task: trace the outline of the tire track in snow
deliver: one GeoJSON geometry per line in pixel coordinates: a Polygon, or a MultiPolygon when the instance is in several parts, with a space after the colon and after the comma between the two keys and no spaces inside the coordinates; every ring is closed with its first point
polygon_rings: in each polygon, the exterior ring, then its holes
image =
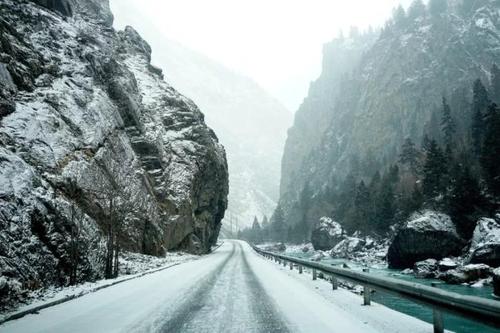
{"type": "Polygon", "coordinates": [[[231,242],[232,248],[231,254],[206,277],[198,287],[187,295],[184,301],[172,314],[166,313],[162,316],[170,316],[163,322],[152,325],[154,332],[198,333],[205,332],[209,333],[218,332],[274,332],[280,333],[289,332],[287,325],[280,314],[276,310],[276,306],[267,294],[249,265],[245,256],[245,252],[241,244],[231,242]]]}
{"type": "Polygon", "coordinates": [[[252,308],[255,318],[264,330],[263,332],[283,333],[290,332],[288,326],[284,320],[282,315],[277,311],[278,307],[265,291],[254,271],[253,271],[248,263],[245,252],[240,242],[238,244],[242,254],[243,270],[245,281],[252,296],[253,300],[251,303],[252,308]]]}
{"type": "Polygon", "coordinates": [[[231,243],[232,247],[231,253],[227,257],[227,258],[212,271],[194,291],[189,294],[189,296],[181,306],[177,308],[172,317],[160,325],[158,332],[166,333],[177,332],[182,332],[186,324],[190,322],[203,307],[220,274],[221,274],[228,263],[235,255],[235,247],[234,243],[231,243]]]}

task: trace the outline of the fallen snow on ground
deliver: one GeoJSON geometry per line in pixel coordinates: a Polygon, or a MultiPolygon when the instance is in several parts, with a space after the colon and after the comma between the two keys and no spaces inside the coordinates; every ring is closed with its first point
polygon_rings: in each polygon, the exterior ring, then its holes
{"type": "Polygon", "coordinates": [[[408,333],[419,332],[432,332],[431,325],[408,315],[392,310],[373,301],[371,306],[363,306],[363,297],[341,288],[333,291],[330,283],[320,279],[313,281],[311,277],[311,272],[306,269],[303,274],[299,274],[295,268],[292,272],[288,266],[281,266],[274,262],[257,255],[247,255],[250,265],[260,279],[262,284],[268,293],[276,302],[282,313],[290,316],[289,320],[296,325],[297,331],[308,332],[404,332],[408,333]],[[313,311],[305,311],[310,307],[313,311]]]}
{"type": "MultiPolygon", "coordinates": [[[[145,274],[154,272],[160,269],[197,259],[197,256],[181,252],[175,252],[167,253],[165,257],[158,257],[129,252],[125,252],[120,255],[119,266],[120,275],[117,278],[101,280],[94,282],[86,282],[75,286],[59,287],[51,287],[34,291],[27,296],[25,303],[9,312],[2,314],[6,317],[12,314],[25,311],[70,297],[78,297],[96,291],[105,287],[119,283],[129,279],[139,277],[145,274]]],[[[2,317],[0,314],[0,322],[2,317]]]]}
{"type": "Polygon", "coordinates": [[[174,263],[180,263],[184,262],[198,258],[198,256],[181,252],[171,252],[167,253],[165,257],[158,257],[141,254],[137,253],[130,252],[126,252],[121,255],[119,262],[120,275],[128,275],[140,273],[150,270],[162,267],[174,263]]]}
{"type": "Polygon", "coordinates": [[[47,333],[70,331],[74,333],[95,332],[226,332],[312,332],[316,333],[345,332],[353,333],[432,332],[432,325],[374,303],[370,306],[362,306],[362,297],[341,289],[333,291],[328,283],[321,280],[313,281],[307,272],[301,275],[256,254],[245,242],[227,241],[211,255],[205,256],[196,261],[183,264],[118,285],[42,311],[38,314],[0,325],[0,332],[47,333]]]}

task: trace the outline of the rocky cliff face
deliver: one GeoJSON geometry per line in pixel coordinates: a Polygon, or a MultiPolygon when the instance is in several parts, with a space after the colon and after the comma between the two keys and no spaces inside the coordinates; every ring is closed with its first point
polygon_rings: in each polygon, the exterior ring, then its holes
{"type": "Polygon", "coordinates": [[[112,231],[123,249],[157,255],[172,249],[184,249],[199,253],[207,252],[216,241],[227,204],[228,178],[225,152],[214,133],[205,124],[203,115],[193,102],[178,93],[164,81],[161,71],[150,65],[151,48],[131,27],[117,33],[112,27],[113,18],[106,0],[0,0],[0,37],[0,276],[2,280],[0,298],[19,296],[23,290],[67,282],[70,271],[76,261],[79,281],[102,277],[106,251],[106,239],[112,231]]]}
{"type": "Polygon", "coordinates": [[[235,234],[238,227],[251,226],[255,216],[262,222],[264,214],[269,218],[278,202],[281,159],[287,131],[291,124],[293,115],[274,98],[249,78],[237,73],[204,55],[188,48],[169,39],[157,29],[154,23],[143,20],[136,14],[142,10],[141,2],[125,0],[110,1],[115,17],[115,27],[119,28],[128,25],[134,26],[148,41],[153,47],[153,62],[164,69],[167,81],[174,85],[178,91],[192,99],[204,112],[207,124],[215,130],[220,141],[226,149],[229,168],[230,188],[228,200],[228,207],[222,230],[229,236],[231,229],[235,234]]]}
{"type": "Polygon", "coordinates": [[[295,216],[304,216],[296,207],[304,206],[301,196],[310,199],[315,196],[315,207],[309,209],[310,221],[317,221],[320,216],[333,214],[327,202],[322,202],[317,195],[336,187],[351,173],[358,179],[368,179],[378,170],[383,170],[391,163],[396,162],[401,144],[407,136],[417,143],[421,142],[434,110],[440,106],[442,96],[464,98],[464,87],[469,91],[473,81],[478,78],[488,83],[492,64],[500,58],[500,2],[495,0],[476,1],[449,1],[448,9],[439,13],[424,11],[389,21],[379,38],[357,57],[358,61],[350,67],[342,67],[333,60],[344,57],[342,52],[332,53],[325,51],[325,58],[324,73],[318,81],[311,86],[309,95],[296,117],[294,126],[290,131],[283,160],[280,202],[289,216],[288,220],[293,221],[295,216]],[[325,90],[325,85],[330,86],[330,90],[325,90]],[[335,75],[326,76],[329,71],[335,75]]]}
{"type": "Polygon", "coordinates": [[[298,198],[298,194],[303,189],[305,182],[304,166],[309,157],[321,143],[326,131],[332,123],[333,118],[337,117],[337,110],[335,106],[339,103],[340,97],[346,92],[341,90],[357,67],[363,55],[373,44],[378,36],[378,32],[370,32],[362,35],[354,34],[348,38],[340,37],[325,45],[323,51],[322,75],[310,85],[309,93],[296,113],[293,126],[288,132],[282,163],[282,174],[280,188],[281,202],[286,206],[298,198]]]}

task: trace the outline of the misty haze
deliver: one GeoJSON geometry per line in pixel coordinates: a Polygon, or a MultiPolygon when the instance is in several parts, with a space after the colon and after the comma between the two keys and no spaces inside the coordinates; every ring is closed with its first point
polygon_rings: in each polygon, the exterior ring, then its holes
{"type": "Polygon", "coordinates": [[[272,333],[276,332],[487,333],[500,332],[500,0],[0,0],[0,333],[117,332],[272,333]]]}

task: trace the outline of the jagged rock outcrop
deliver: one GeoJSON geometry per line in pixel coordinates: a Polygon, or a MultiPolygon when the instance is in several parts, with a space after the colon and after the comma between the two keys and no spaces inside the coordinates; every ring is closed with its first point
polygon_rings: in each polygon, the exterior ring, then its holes
{"type": "Polygon", "coordinates": [[[54,284],[67,284],[69,273],[75,270],[79,281],[96,279],[103,276],[107,238],[118,239],[122,249],[156,255],[161,255],[170,249],[184,249],[198,253],[207,252],[216,241],[227,204],[228,176],[224,150],[214,133],[205,124],[203,115],[193,102],[178,93],[164,81],[159,70],[150,65],[151,48],[131,27],[117,33],[112,27],[112,17],[107,0],[1,0],[0,6],[0,164],[0,301],[22,298],[23,291],[54,284]]]}
{"type": "Polygon", "coordinates": [[[479,220],[474,231],[469,252],[468,259],[469,263],[481,263],[486,264],[492,267],[500,267],[500,223],[497,221],[500,219],[500,215],[497,215],[495,219],[483,218],[479,220]]]}
{"type": "Polygon", "coordinates": [[[281,159],[287,131],[291,124],[293,117],[292,110],[288,110],[277,100],[250,78],[235,72],[205,55],[169,39],[157,29],[155,24],[146,20],[137,20],[136,14],[143,5],[141,1],[112,1],[112,5],[118,26],[131,23],[154,48],[154,61],[165,70],[166,79],[180,92],[194,101],[201,109],[206,117],[206,123],[215,130],[220,141],[225,146],[229,167],[230,189],[228,199],[228,207],[222,230],[228,238],[240,228],[251,227],[255,216],[261,223],[264,215],[270,218],[279,198],[279,190],[281,159]]]}
{"type": "Polygon", "coordinates": [[[334,248],[338,243],[344,239],[343,231],[342,227],[338,223],[327,217],[322,217],[318,227],[312,231],[311,242],[315,250],[321,250],[325,251],[334,248]]]}
{"type": "Polygon", "coordinates": [[[387,254],[387,260],[390,268],[407,268],[411,267],[418,261],[429,259],[441,259],[447,256],[459,254],[464,245],[463,241],[458,234],[454,224],[449,216],[431,211],[423,211],[425,212],[413,214],[407,222],[398,231],[389,247],[387,254]]]}

